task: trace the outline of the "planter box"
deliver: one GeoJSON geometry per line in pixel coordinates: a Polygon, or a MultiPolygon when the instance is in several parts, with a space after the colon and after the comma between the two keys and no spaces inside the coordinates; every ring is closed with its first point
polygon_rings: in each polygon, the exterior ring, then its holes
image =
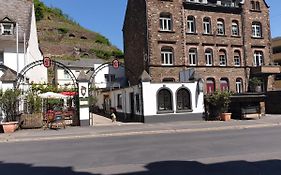
{"type": "Polygon", "coordinates": [[[232,113],[222,113],[221,112],[220,117],[222,121],[227,121],[231,120],[231,117],[232,113]]]}
{"type": "Polygon", "coordinates": [[[41,113],[36,113],[32,114],[22,114],[20,118],[20,127],[24,129],[26,129],[41,128],[43,125],[43,117],[41,113]]]}
{"type": "Polygon", "coordinates": [[[4,133],[11,133],[15,132],[15,131],[18,127],[18,122],[16,121],[14,122],[2,122],[1,125],[3,128],[4,133]]]}

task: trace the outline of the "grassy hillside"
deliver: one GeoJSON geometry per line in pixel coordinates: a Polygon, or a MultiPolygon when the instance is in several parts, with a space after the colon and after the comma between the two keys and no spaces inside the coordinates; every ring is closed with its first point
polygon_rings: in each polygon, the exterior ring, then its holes
{"type": "Polygon", "coordinates": [[[41,49],[45,55],[49,55],[55,59],[77,59],[82,57],[85,58],[94,58],[95,56],[106,60],[110,60],[114,58],[114,57],[123,58],[123,53],[119,49],[114,46],[112,46],[109,40],[100,34],[86,29],[82,27],[77,23],[71,19],[68,15],[64,14],[60,9],[47,7],[43,3],[38,0],[34,0],[36,16],[37,24],[38,35],[41,49]]]}

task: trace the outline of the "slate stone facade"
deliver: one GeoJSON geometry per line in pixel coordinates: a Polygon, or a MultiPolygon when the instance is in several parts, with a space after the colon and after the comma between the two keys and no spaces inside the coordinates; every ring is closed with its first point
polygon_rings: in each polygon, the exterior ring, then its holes
{"type": "Polygon", "coordinates": [[[197,75],[207,82],[207,79],[213,79],[215,84],[215,89],[219,90],[222,78],[227,79],[230,90],[236,92],[236,83],[237,79],[241,79],[243,84],[243,91],[247,91],[248,85],[248,81],[251,76],[251,68],[256,66],[254,62],[254,53],[258,52],[262,53],[263,57],[262,65],[267,65],[271,63],[270,56],[270,35],[269,8],[264,0],[255,0],[253,2],[260,4],[255,10],[251,1],[247,0],[243,2],[236,1],[237,6],[223,6],[210,1],[205,3],[193,2],[186,0],[128,0],[126,15],[123,29],[124,39],[125,65],[129,70],[126,75],[132,85],[137,84],[139,80],[138,78],[145,69],[151,77],[151,82],[161,82],[166,79],[173,80],[176,82],[180,81],[179,72],[190,68],[194,68],[197,75]],[[171,31],[160,31],[160,17],[162,13],[170,14],[172,22],[172,27],[171,31]],[[166,47],[172,48],[173,54],[173,65],[162,65],[161,49],[166,47]],[[261,28],[261,37],[253,37],[252,28],[254,23],[260,24],[261,28]],[[188,18],[193,16],[195,28],[194,32],[188,34],[187,23],[188,18]],[[196,49],[196,65],[191,65],[189,58],[189,53],[191,49],[196,49]],[[204,34],[204,26],[203,22],[205,18],[209,18],[210,22],[211,30],[209,34],[204,34]],[[224,24],[224,35],[217,35],[217,26],[218,20],[222,20],[224,24]],[[212,51],[212,65],[206,65],[206,60],[205,53],[208,48],[212,51]],[[225,51],[226,61],[226,66],[220,65],[220,54],[225,51]],[[232,35],[232,28],[233,22],[237,23],[239,35],[232,35]],[[235,65],[234,59],[235,53],[239,53],[240,59],[240,66],[235,65]],[[135,73],[133,76],[131,70],[135,73]]]}

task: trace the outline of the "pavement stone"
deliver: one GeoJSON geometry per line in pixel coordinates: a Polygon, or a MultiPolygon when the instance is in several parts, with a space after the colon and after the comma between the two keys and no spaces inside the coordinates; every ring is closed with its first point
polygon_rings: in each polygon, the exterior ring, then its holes
{"type": "Polygon", "coordinates": [[[65,129],[60,129],[56,130],[50,129],[45,130],[43,129],[33,129],[19,130],[13,133],[7,134],[0,134],[0,142],[9,142],[32,141],[55,140],[85,138],[106,137],[113,136],[136,135],[154,134],[177,133],[200,132],[216,131],[221,130],[229,130],[250,128],[273,127],[281,127],[281,115],[266,115],[260,119],[248,120],[215,121],[192,121],[160,123],[147,124],[141,123],[123,123],[119,122],[113,123],[109,120],[105,119],[106,122],[97,122],[94,126],[86,127],[68,127],[65,129]]]}

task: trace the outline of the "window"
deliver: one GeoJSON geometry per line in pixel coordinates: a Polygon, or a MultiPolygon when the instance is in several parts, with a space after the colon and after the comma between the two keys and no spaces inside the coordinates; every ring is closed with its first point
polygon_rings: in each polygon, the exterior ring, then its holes
{"type": "Polygon", "coordinates": [[[206,49],[205,54],[206,66],[212,66],[213,62],[213,57],[212,50],[210,49],[206,49]]]}
{"type": "Polygon", "coordinates": [[[239,36],[239,26],[237,21],[233,21],[232,24],[232,36],[239,36]]]}
{"type": "Polygon", "coordinates": [[[217,24],[217,34],[220,35],[224,35],[225,34],[224,29],[224,21],[222,19],[218,19],[217,24]]]}
{"type": "Polygon", "coordinates": [[[162,89],[158,92],[157,96],[158,102],[158,111],[164,111],[162,112],[166,111],[170,111],[174,110],[172,108],[172,96],[171,92],[167,89],[162,89]]]}
{"type": "Polygon", "coordinates": [[[255,10],[255,1],[251,1],[251,9],[254,10],[255,10]]]}
{"type": "Polygon", "coordinates": [[[115,75],[116,74],[105,74],[104,76],[106,80],[106,82],[114,82],[116,78],[115,75]]]}
{"type": "Polygon", "coordinates": [[[64,70],[64,78],[66,79],[70,79],[70,75],[69,75],[68,71],[64,70]]]}
{"type": "Polygon", "coordinates": [[[13,33],[13,24],[11,23],[1,23],[1,35],[12,35],[13,33]]]}
{"type": "Polygon", "coordinates": [[[195,18],[192,16],[188,16],[187,21],[187,33],[195,33],[196,31],[195,22],[195,18]]]}
{"type": "Polygon", "coordinates": [[[204,32],[203,30],[204,34],[211,34],[211,22],[210,18],[205,17],[203,20],[203,28],[204,32]]]}
{"type": "Polygon", "coordinates": [[[235,51],[234,54],[234,66],[238,66],[237,67],[241,66],[241,62],[240,53],[239,51],[235,51]]]}
{"type": "Polygon", "coordinates": [[[225,50],[220,50],[219,52],[219,56],[220,66],[226,66],[227,65],[227,61],[226,52],[225,50]]]}
{"type": "Polygon", "coordinates": [[[163,78],[162,82],[175,82],[175,79],[173,78],[163,78]]]}
{"type": "Polygon", "coordinates": [[[237,78],[236,81],[236,92],[238,93],[242,93],[243,91],[243,82],[241,78],[237,78]]]}
{"type": "Polygon", "coordinates": [[[182,87],[179,91],[178,89],[177,96],[177,110],[181,111],[182,110],[191,110],[191,101],[190,97],[191,97],[190,93],[187,89],[183,88],[182,87]]]}
{"type": "Polygon", "coordinates": [[[140,112],[140,95],[138,94],[136,94],[136,112],[140,112]]]}
{"type": "Polygon", "coordinates": [[[252,37],[254,37],[258,38],[262,37],[262,35],[261,24],[258,22],[253,22],[252,25],[252,37]]]}
{"type": "Polygon", "coordinates": [[[4,52],[2,51],[0,51],[0,64],[4,64],[4,52]]]}
{"type": "Polygon", "coordinates": [[[122,109],[122,94],[117,94],[117,108],[122,109]]]}
{"type": "Polygon", "coordinates": [[[263,52],[261,51],[255,51],[254,54],[254,66],[262,66],[263,64],[263,52]]]}
{"type": "Polygon", "coordinates": [[[197,49],[191,48],[193,49],[189,49],[189,63],[192,67],[193,66],[197,65],[197,49]]]}
{"type": "Polygon", "coordinates": [[[228,79],[226,78],[222,78],[220,81],[220,85],[221,91],[228,91],[229,90],[229,86],[228,79]]]}
{"type": "Polygon", "coordinates": [[[207,93],[213,93],[215,90],[215,80],[212,78],[207,78],[206,85],[207,89],[207,93]]]}
{"type": "Polygon", "coordinates": [[[255,10],[260,11],[260,4],[257,0],[256,3],[255,10]]]}
{"type": "Polygon", "coordinates": [[[162,65],[173,65],[173,49],[169,47],[165,47],[161,49],[161,57],[162,65]]]}
{"type": "Polygon", "coordinates": [[[170,14],[168,13],[161,13],[160,16],[160,30],[163,31],[172,31],[172,19],[170,14]]]}

